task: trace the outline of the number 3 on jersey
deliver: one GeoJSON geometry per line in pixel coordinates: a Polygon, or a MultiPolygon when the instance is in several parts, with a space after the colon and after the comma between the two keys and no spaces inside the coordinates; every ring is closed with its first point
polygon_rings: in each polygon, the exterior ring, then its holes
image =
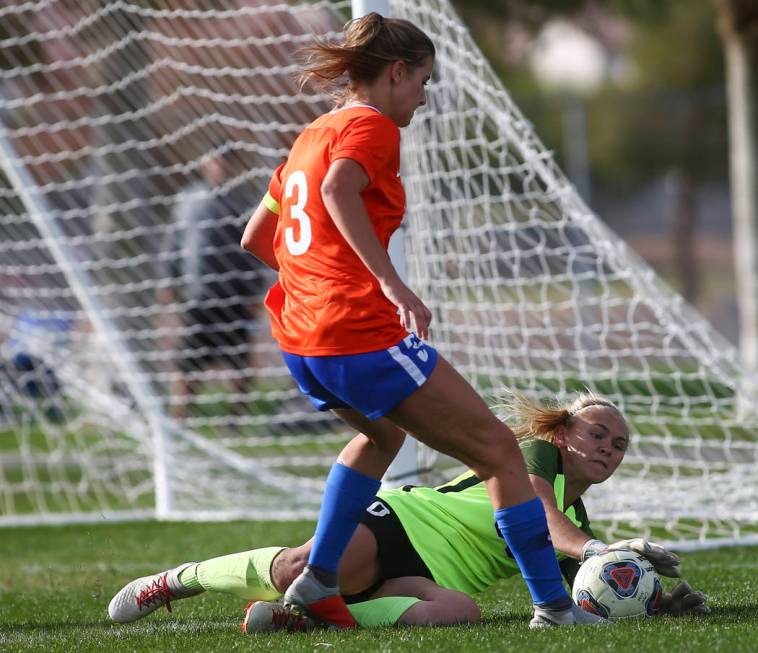
{"type": "Polygon", "coordinates": [[[312,241],[311,221],[304,209],[307,203],[308,193],[307,179],[304,171],[299,170],[292,172],[287,179],[284,190],[284,198],[291,199],[295,190],[297,194],[296,202],[290,205],[290,213],[292,218],[298,221],[300,236],[298,240],[295,236],[295,229],[291,227],[285,227],[285,241],[288,251],[294,256],[303,255],[308,249],[312,241]]]}

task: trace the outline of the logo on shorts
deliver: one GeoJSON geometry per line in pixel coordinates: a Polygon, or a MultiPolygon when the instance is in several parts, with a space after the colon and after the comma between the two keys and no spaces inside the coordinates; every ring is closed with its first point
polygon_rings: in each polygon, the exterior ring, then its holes
{"type": "Polygon", "coordinates": [[[425,345],[418,337],[413,334],[409,334],[404,340],[404,344],[410,349],[416,350],[417,357],[423,362],[427,362],[429,358],[429,354],[425,347],[425,345]]]}
{"type": "Polygon", "coordinates": [[[389,515],[390,511],[386,505],[380,501],[376,500],[365,510],[370,514],[377,517],[383,517],[389,515]]]}

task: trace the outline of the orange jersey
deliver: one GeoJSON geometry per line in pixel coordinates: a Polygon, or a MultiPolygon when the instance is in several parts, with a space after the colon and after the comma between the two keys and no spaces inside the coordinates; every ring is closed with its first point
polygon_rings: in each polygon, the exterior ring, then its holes
{"type": "Polygon", "coordinates": [[[392,234],[401,223],[405,208],[405,195],[400,178],[400,135],[398,127],[387,117],[368,106],[352,106],[325,114],[309,125],[296,140],[285,163],[275,173],[269,185],[268,201],[279,214],[274,241],[274,251],[279,267],[279,281],[270,289],[265,302],[272,318],[272,331],[282,350],[289,353],[310,356],[344,355],[370,352],[393,346],[408,334],[400,324],[396,307],[383,295],[378,282],[338,230],[322,201],[320,189],[331,163],[339,158],[348,158],[360,163],[370,180],[361,195],[375,233],[386,250],[392,234]]]}

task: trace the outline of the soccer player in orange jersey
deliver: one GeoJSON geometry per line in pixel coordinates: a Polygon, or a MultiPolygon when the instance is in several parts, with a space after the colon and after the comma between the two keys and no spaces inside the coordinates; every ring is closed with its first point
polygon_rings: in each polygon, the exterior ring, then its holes
{"type": "Polygon", "coordinates": [[[276,170],[265,199],[249,220],[241,245],[280,273],[278,282],[268,293],[266,303],[284,359],[301,390],[319,410],[331,410],[359,433],[343,450],[329,474],[308,565],[284,593],[285,605],[340,628],[355,626],[337,587],[337,565],[367,506],[373,501],[382,477],[409,432],[420,441],[460,460],[485,482],[497,524],[531,592],[536,611],[531,627],[595,623],[601,620],[577,608],[565,590],[548,531],[543,505],[532,490],[515,436],[490,410],[470,385],[426,342],[432,312],[400,279],[387,254],[388,240],[403,218],[405,199],[400,176],[400,130],[409,124],[416,109],[426,103],[425,88],[432,74],[435,48],[428,36],[408,21],[369,14],[346,25],[344,42],[320,41],[310,47],[302,78],[341,91],[336,109],[316,119],[297,138],[285,163],[276,170]]]}

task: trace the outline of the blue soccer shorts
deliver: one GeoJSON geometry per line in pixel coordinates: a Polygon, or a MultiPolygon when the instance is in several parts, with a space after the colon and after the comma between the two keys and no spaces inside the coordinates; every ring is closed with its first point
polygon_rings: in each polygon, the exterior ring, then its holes
{"type": "Polygon", "coordinates": [[[303,356],[283,352],[284,360],[300,389],[319,411],[343,408],[355,409],[371,420],[376,420],[389,412],[421,386],[428,378],[436,365],[437,353],[435,349],[422,341],[414,334],[410,334],[396,345],[383,350],[361,354],[334,356],[303,356]]]}

